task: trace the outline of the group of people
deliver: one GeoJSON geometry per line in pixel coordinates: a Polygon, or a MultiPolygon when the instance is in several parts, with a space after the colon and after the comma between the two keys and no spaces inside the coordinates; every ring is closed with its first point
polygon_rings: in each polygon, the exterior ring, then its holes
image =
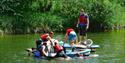
{"type": "Polygon", "coordinates": [[[51,51],[52,53],[52,48],[53,50],[53,52],[57,54],[52,57],[63,57],[66,58],[67,57],[63,52],[63,47],[58,44],[58,40],[54,39],[53,38],[54,33],[51,31],[52,32],[45,33],[40,36],[40,40],[36,41],[36,47],[38,51],[39,51],[41,56],[46,57],[48,57],[50,55],[52,58],[51,51]]]}
{"type": "MultiPolygon", "coordinates": [[[[40,40],[36,41],[36,47],[38,51],[39,51],[41,56],[46,56],[44,57],[49,56],[49,53],[51,53],[51,49],[53,48],[55,53],[58,53],[54,56],[59,56],[67,58],[65,57],[67,57],[64,52],[63,53],[64,48],[58,44],[58,41],[52,40],[54,34],[51,30],[51,32],[45,33],[40,36],[40,40]]],[[[84,40],[88,38],[87,37],[86,33],[89,26],[89,19],[88,15],[84,12],[84,9],[81,9],[79,18],[78,19],[77,26],[79,30],[79,42],[83,40],[82,39],[84,40]]],[[[68,28],[66,31],[65,37],[64,38],[64,42],[69,42],[70,46],[71,44],[72,52],[74,48],[73,46],[74,44],[78,44],[78,38],[76,33],[74,29],[72,28],[68,28]]]]}
{"type": "MultiPolygon", "coordinates": [[[[79,18],[78,19],[76,27],[78,27],[79,37],[79,42],[85,41],[87,38],[87,30],[89,27],[89,19],[88,15],[84,12],[84,9],[81,9],[79,18]]],[[[67,41],[66,41],[68,37],[68,42],[69,41],[71,46],[72,46],[72,50],[74,47],[73,48],[74,43],[77,44],[78,44],[78,38],[76,32],[75,33],[74,29],[70,28],[68,29],[67,29],[65,37],[65,42],[67,42],[67,41]]]]}

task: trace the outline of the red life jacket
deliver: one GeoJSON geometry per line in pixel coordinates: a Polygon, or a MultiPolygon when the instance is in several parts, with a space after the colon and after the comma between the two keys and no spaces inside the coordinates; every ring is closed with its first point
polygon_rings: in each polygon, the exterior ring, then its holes
{"type": "Polygon", "coordinates": [[[87,24],[87,16],[83,15],[80,15],[79,19],[79,23],[87,24]]]}
{"type": "Polygon", "coordinates": [[[45,41],[47,40],[48,34],[42,34],[41,37],[42,40],[45,41]]]}
{"type": "Polygon", "coordinates": [[[55,48],[55,52],[61,52],[63,49],[63,47],[57,44],[53,47],[55,48]]]}
{"type": "Polygon", "coordinates": [[[66,32],[68,36],[71,31],[75,31],[74,30],[70,28],[69,30],[68,28],[66,32]]]}

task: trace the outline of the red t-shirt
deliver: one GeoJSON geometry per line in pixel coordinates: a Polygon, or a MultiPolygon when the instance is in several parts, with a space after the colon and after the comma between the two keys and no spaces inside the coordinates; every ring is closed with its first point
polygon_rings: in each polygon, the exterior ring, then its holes
{"type": "Polygon", "coordinates": [[[69,30],[68,28],[66,32],[68,36],[71,31],[75,31],[74,30],[70,28],[69,30]]]}

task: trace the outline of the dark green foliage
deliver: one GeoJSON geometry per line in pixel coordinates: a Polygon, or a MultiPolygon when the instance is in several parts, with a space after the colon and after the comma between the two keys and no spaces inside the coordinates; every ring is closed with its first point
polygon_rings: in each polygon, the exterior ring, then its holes
{"type": "Polygon", "coordinates": [[[61,31],[65,31],[66,28],[70,27],[76,29],[76,24],[78,19],[79,13],[81,8],[85,9],[86,12],[89,16],[90,22],[90,26],[89,30],[92,31],[102,31],[106,29],[111,29],[116,28],[119,26],[124,26],[125,24],[125,1],[123,0],[0,0],[0,29],[4,31],[6,33],[29,33],[44,32],[52,30],[55,31],[59,32],[61,31]]]}

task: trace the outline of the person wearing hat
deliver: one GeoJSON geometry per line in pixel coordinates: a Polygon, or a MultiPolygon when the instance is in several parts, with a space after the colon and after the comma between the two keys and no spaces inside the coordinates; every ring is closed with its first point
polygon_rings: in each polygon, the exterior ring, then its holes
{"type": "Polygon", "coordinates": [[[87,14],[85,13],[84,9],[81,9],[79,18],[78,19],[76,28],[77,26],[79,30],[79,36],[80,34],[79,39],[81,40],[79,40],[81,43],[83,37],[83,40],[87,39],[87,34],[86,33],[89,27],[89,18],[87,14]]]}

